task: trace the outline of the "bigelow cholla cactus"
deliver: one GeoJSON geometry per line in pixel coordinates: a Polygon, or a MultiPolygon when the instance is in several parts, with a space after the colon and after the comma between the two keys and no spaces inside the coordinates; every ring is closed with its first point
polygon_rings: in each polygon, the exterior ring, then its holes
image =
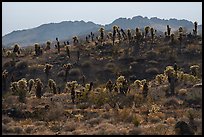
{"type": "Polygon", "coordinates": [[[28,82],[28,86],[29,90],[27,91],[31,92],[32,88],[33,87],[35,83],[34,79],[30,79],[28,82]]]}
{"type": "Polygon", "coordinates": [[[19,98],[18,97],[19,101],[20,102],[25,103],[26,96],[27,92],[27,82],[25,78],[23,78],[17,82],[15,82],[11,83],[11,90],[15,93],[13,94],[17,94],[19,98]]]}
{"type": "Polygon", "coordinates": [[[120,31],[118,26],[116,29],[118,38],[120,43],[121,40],[121,36],[120,31]]]}
{"type": "Polygon", "coordinates": [[[13,52],[16,53],[20,54],[20,46],[17,44],[15,44],[14,47],[13,52]]]}
{"type": "Polygon", "coordinates": [[[154,29],[152,27],[150,30],[151,34],[152,41],[154,38],[155,33],[154,35],[154,29]]]}
{"type": "Polygon", "coordinates": [[[114,25],[113,28],[113,46],[116,38],[116,31],[118,27],[119,26],[114,25]]]}
{"type": "Polygon", "coordinates": [[[35,48],[35,55],[37,56],[42,54],[42,50],[39,44],[37,43],[34,44],[35,48]]]}
{"type": "Polygon", "coordinates": [[[99,30],[100,34],[100,41],[102,44],[104,37],[104,28],[102,26],[99,30]]]}
{"type": "Polygon", "coordinates": [[[167,25],[167,36],[170,36],[171,32],[171,27],[170,29],[169,25],[167,25]]]}
{"type": "Polygon", "coordinates": [[[48,86],[50,89],[50,91],[51,89],[53,93],[56,94],[57,94],[57,88],[56,83],[53,79],[49,79],[48,82],[48,86]]]}
{"type": "Polygon", "coordinates": [[[56,38],[57,44],[58,53],[60,53],[60,43],[58,39],[59,38],[56,38]]]}
{"type": "Polygon", "coordinates": [[[6,70],[5,69],[2,73],[2,84],[3,90],[6,90],[7,84],[8,71],[6,70]]]}
{"type": "Polygon", "coordinates": [[[128,89],[128,85],[127,81],[124,76],[119,76],[116,81],[116,83],[119,89],[120,93],[125,95],[127,93],[128,89]]]}
{"type": "Polygon", "coordinates": [[[67,77],[70,70],[72,66],[69,62],[68,64],[64,64],[63,67],[65,71],[65,79],[63,80],[67,81],[67,77]]]}
{"type": "Polygon", "coordinates": [[[93,43],[94,40],[94,35],[91,31],[91,39],[93,43]]]}
{"type": "Polygon", "coordinates": [[[45,50],[50,50],[51,49],[50,44],[51,46],[51,42],[49,41],[47,41],[46,44],[45,50]]]}
{"type": "Polygon", "coordinates": [[[65,46],[66,52],[68,57],[70,58],[70,53],[69,46],[67,45],[65,46]]]}
{"type": "Polygon", "coordinates": [[[78,42],[78,38],[79,37],[75,36],[73,38],[73,43],[74,45],[78,44],[79,40],[78,42]]]}
{"type": "Polygon", "coordinates": [[[194,22],[194,26],[193,33],[196,37],[197,34],[197,22],[194,22]]]}
{"type": "Polygon", "coordinates": [[[113,88],[113,84],[111,80],[109,80],[106,84],[106,89],[110,90],[108,91],[111,92],[112,92],[113,88]]]}
{"type": "Polygon", "coordinates": [[[129,42],[129,44],[132,39],[131,30],[129,29],[128,28],[127,33],[129,42]]]}
{"type": "Polygon", "coordinates": [[[38,77],[35,81],[35,90],[36,96],[37,98],[41,98],[43,94],[42,90],[43,88],[43,84],[39,78],[38,77]]]}
{"type": "Polygon", "coordinates": [[[190,68],[192,75],[196,77],[197,76],[198,78],[198,71],[200,67],[198,66],[200,65],[193,65],[191,66],[190,67],[190,68]]]}
{"type": "Polygon", "coordinates": [[[143,86],[143,98],[147,98],[149,88],[148,87],[147,82],[145,82],[143,86]]]}
{"type": "Polygon", "coordinates": [[[123,38],[125,41],[127,38],[127,36],[124,30],[121,28],[120,32],[121,30],[123,38]]]}
{"type": "Polygon", "coordinates": [[[135,37],[137,41],[138,42],[139,42],[142,36],[140,29],[138,28],[137,26],[136,31],[135,35],[136,33],[135,37]]]}
{"type": "Polygon", "coordinates": [[[67,90],[71,91],[71,95],[72,103],[75,103],[75,93],[76,95],[75,90],[78,84],[77,81],[73,81],[71,82],[67,82],[66,87],[67,90]]]}
{"type": "Polygon", "coordinates": [[[45,64],[44,71],[46,75],[46,79],[48,80],[48,78],[50,71],[53,66],[54,65],[49,64],[45,64]]]}
{"type": "Polygon", "coordinates": [[[145,36],[146,38],[149,32],[150,28],[151,27],[147,26],[145,28],[145,36]]]}

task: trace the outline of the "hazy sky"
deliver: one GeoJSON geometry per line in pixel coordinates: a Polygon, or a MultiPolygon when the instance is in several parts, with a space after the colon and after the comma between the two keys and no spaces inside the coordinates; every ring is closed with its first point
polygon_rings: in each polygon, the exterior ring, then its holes
{"type": "Polygon", "coordinates": [[[150,18],[153,17],[157,17],[163,19],[168,19],[172,18],[181,19],[186,19],[192,21],[196,21],[200,24],[202,24],[202,2],[2,2],[2,36],[11,32],[15,30],[19,30],[37,27],[43,24],[52,23],[50,22],[58,23],[64,21],[73,21],[77,20],[92,21],[95,23],[105,25],[103,24],[108,24],[120,17],[132,18],[134,16],[141,15],[141,16],[150,18]]]}

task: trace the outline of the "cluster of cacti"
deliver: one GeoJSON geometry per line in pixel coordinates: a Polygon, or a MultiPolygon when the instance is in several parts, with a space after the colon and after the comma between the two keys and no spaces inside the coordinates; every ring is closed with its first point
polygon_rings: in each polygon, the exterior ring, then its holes
{"type": "Polygon", "coordinates": [[[70,70],[72,65],[69,63],[68,64],[64,64],[63,67],[65,70],[65,79],[63,80],[67,81],[67,78],[69,71],[70,70]]]}
{"type": "Polygon", "coordinates": [[[27,82],[25,78],[23,78],[17,82],[15,82],[11,83],[11,90],[12,90],[14,94],[18,95],[19,102],[25,103],[26,96],[27,92],[27,82]]]}
{"type": "Polygon", "coordinates": [[[6,90],[7,84],[8,71],[6,70],[5,69],[2,73],[2,84],[3,90],[6,90]]]}
{"type": "Polygon", "coordinates": [[[37,56],[42,55],[43,52],[42,49],[38,43],[36,43],[34,44],[35,48],[35,55],[37,56]]]}
{"type": "Polygon", "coordinates": [[[37,98],[41,98],[43,95],[43,90],[42,92],[43,86],[43,84],[39,78],[38,77],[35,81],[35,90],[36,96],[37,98]]]}
{"type": "Polygon", "coordinates": [[[50,50],[51,49],[50,44],[51,46],[51,42],[49,41],[47,41],[46,44],[45,50],[50,50]]]}
{"type": "Polygon", "coordinates": [[[15,44],[14,47],[13,52],[16,53],[20,54],[20,46],[17,44],[15,44]]]}
{"type": "Polygon", "coordinates": [[[44,71],[46,75],[46,80],[48,80],[48,78],[50,71],[53,66],[54,65],[49,64],[45,64],[44,69],[44,71]]]}
{"type": "Polygon", "coordinates": [[[57,94],[57,87],[55,81],[53,79],[49,79],[48,82],[48,86],[50,89],[50,91],[51,89],[53,93],[56,94],[57,94]]]}

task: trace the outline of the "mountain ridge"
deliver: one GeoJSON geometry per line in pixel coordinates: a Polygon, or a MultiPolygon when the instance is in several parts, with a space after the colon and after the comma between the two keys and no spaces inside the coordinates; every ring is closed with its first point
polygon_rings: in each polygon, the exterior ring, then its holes
{"type": "MultiPolygon", "coordinates": [[[[194,27],[193,21],[189,21],[185,19],[181,19],[179,20],[174,18],[166,19],[162,19],[155,17],[151,17],[151,18],[139,16],[135,16],[131,18],[126,18],[122,17],[115,19],[112,23],[103,25],[97,24],[91,21],[86,22],[82,20],[78,21],[64,21],[57,23],[48,23],[40,25],[40,26],[28,29],[18,30],[12,32],[7,34],[2,37],[2,45],[8,47],[16,43],[17,43],[24,47],[25,46],[31,45],[34,43],[45,43],[45,41],[49,40],[53,40],[57,37],[60,39],[69,39],[74,35],[82,35],[89,34],[91,31],[96,32],[100,27],[104,27],[107,30],[111,30],[113,25],[118,25],[120,28],[127,29],[127,28],[134,29],[137,27],[141,28],[141,29],[145,27],[145,26],[149,26],[153,27],[159,31],[163,31],[162,32],[166,31],[166,25],[170,25],[173,31],[177,29],[178,29],[178,27],[182,26],[188,30],[188,31],[192,31],[194,27]]],[[[202,25],[198,25],[198,30],[202,35],[202,25]]]]}

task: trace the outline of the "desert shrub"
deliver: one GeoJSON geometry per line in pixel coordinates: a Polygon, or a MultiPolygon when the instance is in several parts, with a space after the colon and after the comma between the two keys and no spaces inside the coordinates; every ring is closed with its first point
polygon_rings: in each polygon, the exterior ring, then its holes
{"type": "Polygon", "coordinates": [[[146,54],[147,58],[150,59],[157,59],[157,56],[160,54],[158,52],[154,51],[148,51],[146,54]]]}
{"type": "Polygon", "coordinates": [[[81,73],[81,72],[79,68],[74,68],[76,69],[72,69],[69,71],[69,75],[73,77],[79,77],[81,73]]]}
{"type": "Polygon", "coordinates": [[[147,73],[147,75],[151,75],[152,76],[158,74],[159,74],[159,70],[156,68],[149,68],[145,70],[145,73],[147,73]]]}
{"type": "Polygon", "coordinates": [[[65,75],[65,70],[62,70],[58,72],[57,75],[57,76],[62,77],[66,76],[65,75]]]}
{"type": "Polygon", "coordinates": [[[105,69],[112,70],[110,71],[115,72],[116,68],[116,65],[113,63],[108,63],[105,65],[105,69]]]}
{"type": "Polygon", "coordinates": [[[22,70],[28,68],[28,62],[26,61],[19,61],[21,62],[17,62],[15,66],[16,69],[22,70]]]}
{"type": "Polygon", "coordinates": [[[170,97],[169,99],[168,97],[164,103],[164,106],[172,106],[176,108],[179,107],[182,102],[176,98],[174,97],[170,97]]]}
{"type": "Polygon", "coordinates": [[[82,65],[83,68],[90,68],[92,66],[92,62],[88,60],[87,60],[83,62],[82,65]]]}

